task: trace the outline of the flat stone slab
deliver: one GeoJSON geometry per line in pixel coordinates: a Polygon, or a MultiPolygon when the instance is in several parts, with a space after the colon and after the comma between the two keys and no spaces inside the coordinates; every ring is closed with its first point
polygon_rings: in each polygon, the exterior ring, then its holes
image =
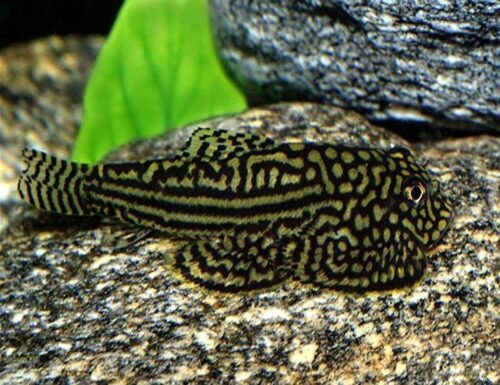
{"type": "Polygon", "coordinates": [[[458,132],[500,132],[499,25],[498,21],[499,3],[491,0],[446,2],[392,1],[355,1],[309,0],[297,2],[284,0],[251,2],[240,0],[211,0],[212,23],[221,59],[226,69],[252,105],[288,100],[306,100],[327,103],[359,111],[372,121],[381,123],[409,137],[425,127],[435,136],[437,128],[458,132]]]}
{"type": "MultiPolygon", "coordinates": [[[[23,206],[0,237],[0,384],[113,382],[154,383],[277,383],[289,384],[320,383],[364,384],[369,383],[498,383],[496,353],[498,346],[498,256],[500,208],[499,196],[500,140],[484,136],[465,139],[454,139],[414,146],[415,154],[444,185],[444,189],[456,206],[456,219],[448,234],[430,254],[426,278],[412,289],[359,296],[315,289],[291,282],[276,290],[254,295],[228,295],[204,291],[173,279],[164,259],[180,244],[159,235],[149,237],[125,249],[116,247],[124,238],[137,233],[139,229],[101,223],[66,223],[55,218],[35,215],[23,206]]],[[[386,147],[409,144],[396,135],[371,125],[358,115],[323,105],[295,103],[252,109],[240,115],[203,122],[200,126],[254,131],[289,140],[318,140],[386,147]]],[[[112,154],[108,160],[156,157],[178,148],[195,125],[172,134],[131,145],[112,154]]]]}
{"type": "MultiPolygon", "coordinates": [[[[59,156],[68,157],[80,118],[81,89],[102,39],[50,38],[0,51],[0,384],[81,383],[279,383],[288,384],[321,383],[357,384],[374,383],[498,383],[497,352],[499,344],[498,262],[499,228],[500,139],[488,136],[415,144],[413,151],[443,183],[458,212],[454,224],[437,248],[430,254],[427,278],[410,290],[357,296],[319,290],[291,282],[279,289],[256,295],[224,295],[200,290],[174,280],[164,260],[179,244],[159,235],[152,236],[123,249],[123,240],[136,235],[139,229],[104,223],[63,220],[59,217],[40,215],[20,204],[14,187],[22,166],[20,149],[24,146],[42,147],[59,156]]],[[[288,140],[325,140],[352,144],[386,147],[410,144],[396,135],[372,125],[358,115],[325,105],[304,103],[282,104],[250,109],[240,115],[211,120],[198,125],[229,129],[249,130],[288,140]]],[[[152,140],[139,142],[110,154],[109,161],[159,157],[181,146],[194,126],[152,140]]]]}

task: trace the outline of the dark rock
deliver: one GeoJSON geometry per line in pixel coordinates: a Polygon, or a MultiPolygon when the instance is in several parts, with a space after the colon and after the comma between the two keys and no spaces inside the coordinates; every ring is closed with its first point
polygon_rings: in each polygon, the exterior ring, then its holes
{"type": "MultiPolygon", "coordinates": [[[[497,383],[498,263],[500,207],[499,199],[500,139],[485,136],[473,138],[448,140],[414,146],[415,153],[445,185],[445,190],[455,204],[457,212],[455,223],[440,244],[430,253],[428,274],[422,282],[408,290],[357,296],[325,291],[290,283],[279,289],[256,295],[224,295],[200,290],[174,280],[164,258],[178,246],[174,241],[155,235],[124,249],[116,247],[124,236],[139,230],[110,224],[83,226],[79,222],[63,223],[47,217],[32,219],[14,195],[0,201],[12,215],[0,237],[0,384],[71,383],[275,383],[292,384],[315,383],[497,383]]],[[[281,138],[338,141],[351,144],[367,144],[385,147],[410,144],[394,134],[371,125],[357,114],[324,105],[302,103],[284,104],[252,109],[240,115],[211,120],[198,125],[256,131],[281,138]]],[[[33,137],[49,141],[45,146],[58,156],[68,156],[67,141],[58,142],[53,137],[56,131],[22,124],[31,119],[32,108],[13,104],[6,106],[1,116],[20,116],[9,121],[9,127],[17,132],[21,144],[33,137]]],[[[171,134],[134,144],[110,154],[109,160],[129,160],[162,156],[180,146],[194,125],[171,134]]],[[[7,186],[20,172],[20,159],[11,147],[18,143],[0,138],[0,154],[12,154],[12,174],[6,182],[0,172],[0,184],[7,186]]],[[[53,109],[41,109],[39,114],[49,120],[74,104],[68,103],[53,109]]],[[[18,82],[23,84],[22,77],[8,87],[15,93],[18,82]]]]}
{"type": "Polygon", "coordinates": [[[377,2],[330,0],[308,0],[298,2],[283,0],[249,2],[241,0],[211,0],[213,25],[221,59],[228,72],[246,95],[251,105],[288,100],[306,100],[324,102],[361,112],[371,120],[397,130],[408,137],[415,137],[414,130],[421,130],[425,127],[435,135],[438,127],[448,130],[474,132],[483,131],[500,132],[499,65],[499,3],[493,0],[444,2],[377,2]]]}

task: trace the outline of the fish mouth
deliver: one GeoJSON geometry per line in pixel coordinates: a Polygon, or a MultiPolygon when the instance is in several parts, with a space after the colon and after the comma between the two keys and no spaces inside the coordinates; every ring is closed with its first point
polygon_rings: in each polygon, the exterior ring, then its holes
{"type": "Polygon", "coordinates": [[[455,220],[456,216],[456,212],[451,201],[452,200],[446,199],[445,202],[445,206],[448,210],[450,212],[450,216],[448,220],[448,222],[444,230],[443,229],[443,234],[447,232],[455,220]]]}
{"type": "Polygon", "coordinates": [[[442,241],[442,240],[448,233],[450,229],[451,228],[456,216],[455,211],[450,207],[449,209],[450,213],[450,217],[448,218],[447,223],[445,227],[442,231],[438,239],[429,244],[428,249],[431,249],[435,247],[438,243],[442,241]]]}
{"type": "Polygon", "coordinates": [[[454,209],[450,207],[450,217],[446,226],[444,230],[443,231],[443,235],[441,238],[448,232],[454,222],[456,217],[456,213],[454,209]]]}

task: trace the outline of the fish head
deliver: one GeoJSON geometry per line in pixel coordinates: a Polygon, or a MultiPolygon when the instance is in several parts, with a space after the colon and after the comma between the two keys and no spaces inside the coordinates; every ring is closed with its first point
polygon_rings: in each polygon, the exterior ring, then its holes
{"type": "Polygon", "coordinates": [[[395,205],[400,216],[400,223],[408,234],[424,249],[428,249],[436,244],[442,237],[450,226],[454,216],[453,205],[449,198],[443,193],[439,181],[431,177],[427,170],[417,163],[410,151],[404,148],[395,148],[390,154],[398,165],[398,172],[401,176],[402,183],[398,190],[396,200],[399,204],[395,205]]]}

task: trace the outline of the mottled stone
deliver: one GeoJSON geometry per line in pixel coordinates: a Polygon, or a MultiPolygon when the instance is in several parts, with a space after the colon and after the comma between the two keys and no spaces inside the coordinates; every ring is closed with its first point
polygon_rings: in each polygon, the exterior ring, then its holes
{"type": "MultiPolygon", "coordinates": [[[[82,222],[59,225],[50,218],[32,220],[23,210],[0,237],[0,384],[108,382],[161,383],[272,383],[293,384],[316,383],[362,384],[371,383],[498,383],[496,353],[498,346],[498,255],[500,208],[499,196],[500,140],[485,136],[466,139],[455,139],[413,146],[417,155],[444,184],[444,189],[455,204],[457,215],[454,225],[437,248],[429,256],[429,269],[424,281],[408,290],[359,296],[319,290],[293,282],[279,289],[256,295],[225,295],[201,290],[173,279],[164,261],[180,244],[156,234],[125,248],[117,248],[124,236],[137,233],[138,229],[109,224],[82,226],[82,222]]],[[[372,126],[357,115],[326,106],[295,103],[252,109],[238,116],[214,119],[198,125],[263,132],[282,138],[337,141],[353,144],[370,144],[384,147],[409,144],[395,135],[372,126]]],[[[131,145],[114,153],[109,159],[114,160],[163,156],[182,144],[192,126],[178,132],[131,145]]]]}
{"type": "MultiPolygon", "coordinates": [[[[180,245],[157,234],[124,248],[124,239],[139,233],[137,228],[36,214],[20,203],[14,187],[21,168],[20,149],[24,145],[46,148],[56,155],[67,157],[80,119],[78,96],[73,98],[70,89],[78,89],[79,96],[92,58],[101,40],[52,38],[0,53],[0,201],[5,229],[0,233],[0,384],[93,383],[271,383],[294,384],[317,383],[361,384],[372,383],[471,383],[494,384],[499,382],[497,363],[499,311],[498,295],[500,139],[486,136],[412,145],[417,155],[443,183],[458,212],[450,232],[430,255],[427,277],[413,289],[364,296],[346,295],[290,283],[279,289],[256,295],[224,295],[206,292],[173,280],[164,258],[180,245]],[[41,75],[48,83],[34,81],[36,63],[43,63],[45,49],[58,53],[49,62],[55,76],[41,75]],[[56,47],[75,47],[71,68],[62,60],[67,50],[56,47]],[[8,98],[20,94],[34,94],[27,99],[8,98]],[[59,80],[73,87],[49,86],[59,80]]],[[[280,104],[249,110],[241,115],[218,118],[198,125],[255,131],[290,140],[322,140],[385,147],[410,144],[398,136],[371,125],[358,115],[325,105],[301,103],[280,104]]],[[[111,154],[108,160],[141,159],[162,156],[183,144],[193,125],[172,134],[133,144],[111,154]]]]}
{"type": "Polygon", "coordinates": [[[493,0],[469,1],[386,1],[306,0],[298,2],[285,0],[261,1],[227,0],[211,0],[213,28],[223,64],[253,106],[282,100],[306,100],[323,102],[359,111],[370,119],[402,132],[406,137],[415,136],[414,130],[422,130],[425,125],[435,135],[439,126],[446,130],[475,132],[486,131],[500,133],[499,58],[499,3],[493,0]]]}
{"type": "Polygon", "coordinates": [[[124,146],[118,151],[110,153],[104,161],[119,161],[125,159],[150,159],[164,156],[166,151],[171,151],[184,145],[193,130],[199,127],[215,127],[232,131],[237,130],[249,130],[260,134],[269,135],[280,140],[297,141],[332,141],[352,146],[372,146],[386,149],[397,146],[409,146],[408,142],[400,137],[382,128],[373,125],[357,113],[349,112],[331,106],[312,103],[279,103],[260,108],[254,108],[238,115],[226,116],[188,126],[167,136],[160,136],[152,140],[137,141],[130,145],[124,146]]]}
{"type": "Polygon", "coordinates": [[[46,148],[65,156],[69,155],[81,121],[81,105],[84,87],[97,53],[104,41],[103,37],[69,38],[51,37],[30,43],[13,46],[0,51],[0,230],[5,227],[11,214],[7,209],[14,206],[5,203],[14,200],[17,195],[16,188],[18,172],[21,165],[21,151],[23,147],[46,148]]]}

